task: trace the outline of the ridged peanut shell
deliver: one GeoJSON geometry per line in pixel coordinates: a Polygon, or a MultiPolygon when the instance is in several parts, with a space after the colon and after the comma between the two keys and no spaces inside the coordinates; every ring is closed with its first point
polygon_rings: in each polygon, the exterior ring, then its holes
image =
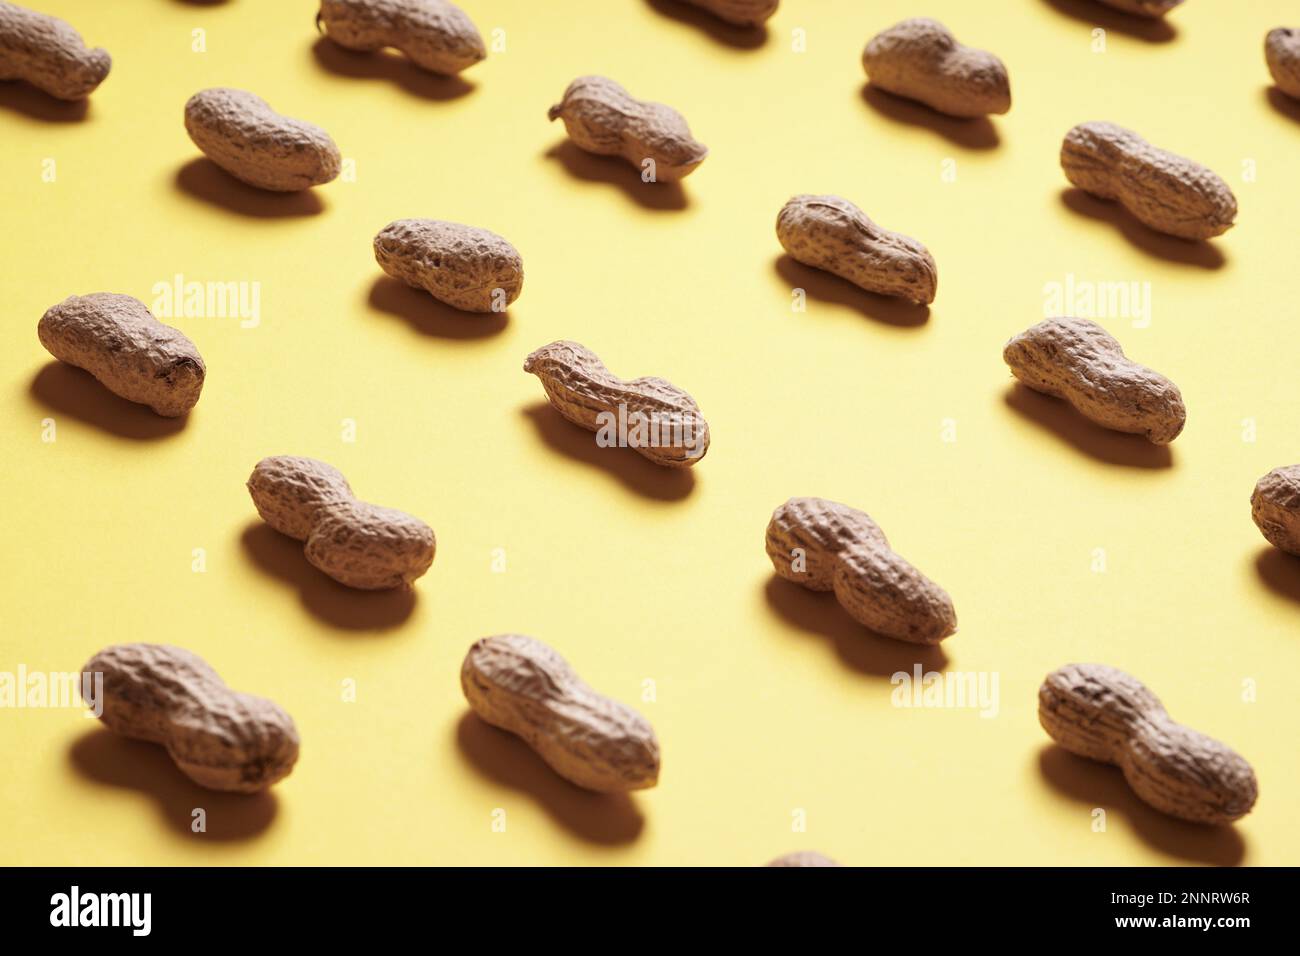
{"type": "Polygon", "coordinates": [[[656,464],[669,467],[687,467],[696,464],[708,451],[710,436],[708,424],[695,401],[688,393],[662,378],[651,377],[623,380],[611,373],[597,356],[583,345],[569,341],[555,341],[528,355],[523,367],[525,371],[538,377],[552,406],[566,419],[590,431],[599,432],[604,426],[601,416],[607,421],[618,421],[621,406],[623,419],[628,423],[627,444],[656,464]],[[640,443],[633,426],[639,421],[660,423],[659,431],[647,430],[645,444],[640,443]]]}
{"type": "Polygon", "coordinates": [[[342,473],[327,463],[311,458],[288,456],[274,456],[259,460],[246,484],[259,516],[278,532],[302,541],[308,539],[321,508],[328,504],[354,500],[354,494],[342,473]]]}
{"type": "Polygon", "coordinates": [[[1039,690],[1039,721],[1053,740],[1072,753],[1120,767],[1129,785],[1144,802],[1167,814],[1197,823],[1228,824],[1250,812],[1259,793],[1253,769],[1243,758],[1226,745],[1173,721],[1154,694],[1135,678],[1115,668],[1098,664],[1069,664],[1049,674],[1039,690]]]}
{"type": "Polygon", "coordinates": [[[38,323],[38,340],[55,358],[89,372],[110,391],[126,400],[147,405],[163,417],[178,417],[189,411],[198,401],[206,375],[205,364],[193,342],[180,331],[156,320],[142,301],[123,294],[95,293],[84,296],[72,296],[47,310],[38,323]]]}
{"type": "Polygon", "coordinates": [[[1103,5],[1135,15],[1153,19],[1161,18],[1181,4],[1184,0],[1099,0],[1103,5]]]}
{"type": "Polygon", "coordinates": [[[0,80],[23,80],[56,98],[71,101],[83,99],[96,89],[111,71],[111,56],[102,48],[88,48],[77,30],[63,20],[0,0],[0,80]]]}
{"type": "Polygon", "coordinates": [[[549,108],[548,119],[563,119],[568,136],[583,150],[600,155],[619,156],[640,169],[647,158],[654,161],[655,181],[676,182],[693,171],[707,157],[708,149],[693,137],[686,121],[680,113],[663,104],[635,99],[616,81],[600,76],[583,76],[570,83],[559,103],[549,108]]]}
{"type": "Polygon", "coordinates": [[[259,515],[276,530],[304,542],[306,560],[333,579],[349,587],[366,590],[389,589],[408,585],[426,573],[433,562],[437,545],[433,530],[421,520],[407,513],[357,500],[341,473],[327,463],[308,458],[277,456],[260,460],[246,484],[259,515]]]}
{"type": "Polygon", "coordinates": [[[991,53],[962,45],[942,23],[928,18],[913,18],[901,22],[878,34],[867,43],[862,56],[863,67],[872,85],[897,95],[919,101],[940,112],[960,118],[970,118],[1009,112],[1011,105],[1009,77],[1005,66],[999,58],[991,53]]]}
{"type": "Polygon", "coordinates": [[[369,52],[391,47],[400,51],[422,69],[441,75],[455,75],[486,58],[486,49],[479,31],[464,11],[446,0],[322,0],[318,19],[330,40],[348,49],[369,52]]]}
{"type": "Polygon", "coordinates": [[[1252,518],[1264,537],[1274,546],[1288,553],[1300,556],[1300,464],[1273,469],[1258,481],[1251,496],[1252,518]]]}
{"type": "Polygon", "coordinates": [[[841,552],[856,545],[872,545],[888,548],[888,542],[882,530],[865,512],[824,498],[800,497],[789,499],[773,512],[766,531],[765,546],[776,573],[783,578],[817,591],[832,591],[834,570],[841,552]],[[795,550],[802,551],[802,572],[795,569],[795,550]]]}
{"type": "Polygon", "coordinates": [[[183,773],[200,786],[216,790],[252,793],[264,790],[290,773],[299,755],[299,737],[293,721],[286,712],[269,700],[231,690],[208,664],[187,649],[166,645],[138,643],[109,646],[91,658],[83,668],[83,674],[103,674],[102,722],[117,734],[162,745],[183,773]]]}
{"type": "Polygon", "coordinates": [[[338,177],[341,167],[341,153],[329,134],[314,124],[280,115],[262,98],[246,91],[226,88],[209,88],[194,94],[185,105],[185,127],[193,142],[211,160],[235,178],[260,189],[282,192],[298,191],[329,182],[338,177]]]}
{"type": "Polygon", "coordinates": [[[1300,28],[1283,28],[1279,27],[1269,31],[1265,40],[1265,56],[1269,71],[1278,88],[1292,97],[1300,99],[1300,28]]]}
{"type": "Polygon", "coordinates": [[[1094,321],[1076,318],[1050,318],[1013,337],[1003,349],[1003,358],[1017,379],[1033,389],[1063,399],[1093,423],[1121,432],[1142,434],[1155,445],[1167,445],[1181,433],[1187,416],[1179,388],[1166,377],[1125,357],[1121,344],[1094,321]]]}
{"type": "Polygon", "coordinates": [[[423,289],[440,301],[464,311],[485,312],[503,309],[519,297],[524,277],[521,255],[507,240],[488,230],[466,225],[429,219],[405,219],[392,222],[377,234],[372,243],[376,260],[385,273],[415,288],[423,289]]]}
{"type": "Polygon", "coordinates": [[[914,239],[878,226],[850,201],[832,195],[796,195],[783,206],[776,221],[776,233],[781,244],[791,257],[803,264],[830,272],[872,293],[900,297],[922,305],[934,301],[937,288],[937,268],[934,260],[924,245],[914,239]]]}
{"type": "Polygon", "coordinates": [[[533,638],[513,633],[480,639],[472,645],[462,665],[461,684],[468,703],[481,719],[522,738],[556,773],[580,787],[610,794],[652,787],[657,783],[660,765],[659,746],[652,727],[637,711],[598,693],[583,682],[555,650],[533,638]]]}
{"type": "Polygon", "coordinates": [[[814,851],[799,851],[782,855],[765,864],[766,867],[839,867],[842,865],[832,859],[814,851]]]}
{"type": "Polygon", "coordinates": [[[1090,122],[1077,125],[1066,134],[1061,147],[1060,163],[1068,179],[1074,185],[1099,198],[1118,201],[1133,217],[1158,232],[1197,241],[1220,235],[1232,227],[1237,213],[1237,200],[1224,180],[1214,172],[1191,160],[1153,146],[1136,133],[1108,122],[1090,122]]]}
{"type": "Polygon", "coordinates": [[[779,0],[685,0],[690,4],[708,11],[723,21],[739,26],[756,26],[765,22],[775,13],[779,5],[779,0]]]}
{"type": "Polygon", "coordinates": [[[833,589],[839,603],[851,617],[876,633],[902,641],[921,644],[937,644],[958,630],[955,610],[947,593],[904,559],[888,548],[869,544],[847,547],[838,556],[832,578],[833,589]]]}
{"type": "Polygon", "coordinates": [[[436,545],[434,531],[420,519],[401,511],[354,500],[327,504],[319,510],[304,550],[308,561],[330,577],[349,587],[367,590],[389,589],[408,585],[426,573],[434,560],[436,545]]]}

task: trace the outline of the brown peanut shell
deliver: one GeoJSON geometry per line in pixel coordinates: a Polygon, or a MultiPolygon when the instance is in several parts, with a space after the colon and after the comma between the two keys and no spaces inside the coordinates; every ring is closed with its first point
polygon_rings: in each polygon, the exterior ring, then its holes
{"type": "Polygon", "coordinates": [[[1194,161],[1153,146],[1137,134],[1109,122],[1088,122],[1076,126],[1067,133],[1061,146],[1060,163],[1068,179],[1074,185],[1099,198],[1118,201],[1137,220],[1157,231],[1193,241],[1221,235],[1234,225],[1238,205],[1230,188],[1219,175],[1194,161]]]}
{"type": "Polygon", "coordinates": [[[1267,66],[1278,89],[1292,97],[1300,99],[1300,28],[1287,28],[1279,27],[1269,31],[1265,40],[1265,54],[1267,66]]]}
{"type": "Polygon", "coordinates": [[[856,545],[871,545],[888,548],[888,542],[882,530],[865,512],[824,498],[801,497],[789,499],[774,511],[765,534],[765,548],[776,572],[781,577],[815,591],[830,591],[833,587],[834,570],[841,552],[856,545]],[[802,570],[796,570],[796,550],[800,552],[802,570]]]}
{"type": "Polygon", "coordinates": [[[397,49],[422,69],[441,75],[455,75],[486,58],[486,49],[479,31],[464,11],[446,0],[322,0],[317,20],[330,40],[348,49],[370,53],[388,47],[397,49]]]}
{"type": "Polygon", "coordinates": [[[180,770],[194,782],[209,789],[247,793],[260,792],[289,774],[298,758],[299,739],[295,724],[286,712],[269,700],[231,690],[208,664],[187,649],[166,645],[138,643],[109,646],[90,659],[82,669],[84,674],[102,674],[103,684],[101,721],[112,731],[124,736],[163,745],[180,770]]]}
{"type": "Polygon", "coordinates": [[[937,288],[937,268],[934,260],[924,245],[914,239],[879,227],[854,204],[837,195],[804,195],[793,196],[782,208],[776,221],[776,234],[783,248],[798,262],[830,272],[872,293],[900,297],[922,305],[934,301],[937,288]]]}
{"type": "Polygon", "coordinates": [[[689,4],[708,11],[723,21],[737,26],[750,27],[762,24],[775,13],[779,5],[779,0],[684,0],[689,4]]]}
{"type": "Polygon", "coordinates": [[[188,412],[198,401],[206,375],[205,364],[193,342],[180,331],[156,320],[144,304],[131,296],[111,293],[95,293],[84,296],[72,296],[47,310],[38,323],[39,341],[55,358],[89,372],[110,391],[126,400],[147,405],[163,417],[178,417],[188,412]]]}
{"type": "Polygon", "coordinates": [[[1098,0],[1103,4],[1115,9],[1138,16],[1153,19],[1161,18],[1181,4],[1184,0],[1098,0]]]}
{"type": "Polygon", "coordinates": [[[659,744],[652,727],[638,712],[591,689],[555,650],[533,638],[514,633],[479,639],[471,647],[462,665],[461,684],[468,703],[480,718],[522,738],[556,773],[585,790],[612,793],[653,787],[657,783],[660,766],[659,744]]]}
{"type": "Polygon", "coordinates": [[[549,108],[548,119],[563,119],[568,136],[583,150],[600,155],[619,156],[642,170],[645,159],[653,160],[655,181],[676,182],[693,171],[707,157],[708,149],[694,138],[683,115],[663,104],[635,99],[616,81],[600,76],[583,76],[570,83],[559,103],[549,108]]]}
{"type": "Polygon", "coordinates": [[[193,142],[210,159],[229,174],[250,185],[268,191],[291,192],[330,182],[339,175],[342,160],[338,147],[324,130],[310,123],[280,115],[263,99],[250,92],[226,88],[209,88],[194,94],[185,105],[185,127],[193,142]]]}
{"type": "Polygon", "coordinates": [[[456,223],[426,219],[405,219],[392,222],[377,234],[372,243],[376,260],[385,273],[415,288],[423,289],[440,301],[464,311],[481,312],[502,311],[521,294],[524,276],[521,255],[507,240],[488,230],[456,223]]]}
{"type": "Polygon", "coordinates": [[[708,451],[710,439],[709,427],[694,399],[686,392],[664,379],[651,377],[623,380],[612,374],[595,354],[579,343],[557,340],[528,355],[523,370],[538,377],[552,406],[566,419],[595,433],[602,429],[601,416],[619,417],[621,407],[627,420],[629,446],[656,464],[671,467],[689,467],[700,461],[708,451]],[[649,433],[647,444],[631,444],[636,437],[632,428],[637,416],[662,423],[659,437],[649,433]]]}
{"type": "Polygon", "coordinates": [[[1227,824],[1247,814],[1256,802],[1258,788],[1253,769],[1240,755],[1222,743],[1171,720],[1158,698],[1136,678],[1115,668],[1098,664],[1069,664],[1049,674],[1039,690],[1039,721],[1051,738],[1071,753],[1120,767],[1129,785],[1144,802],[1167,814],[1197,823],[1227,824]]]}
{"type": "Polygon", "coordinates": [[[1091,422],[1120,432],[1142,434],[1155,445],[1169,444],[1182,432],[1187,414],[1178,387],[1166,377],[1125,357],[1121,344],[1094,321],[1076,318],[1050,318],[1013,337],[1004,348],[1002,356],[1016,378],[1033,389],[1065,400],[1091,422]]]}
{"type": "Polygon", "coordinates": [[[896,95],[919,101],[942,113],[959,118],[970,118],[1007,113],[1012,105],[1008,73],[1002,61],[991,53],[962,45],[942,23],[928,18],[913,18],[901,22],[878,34],[867,43],[862,56],[862,64],[871,84],[896,95]]]}
{"type": "Polygon", "coordinates": [[[111,56],[102,48],[88,48],[77,30],[63,20],[0,0],[0,81],[22,80],[58,99],[73,101],[85,98],[106,78],[111,68],[111,56]]]}
{"type": "Polygon", "coordinates": [[[1273,469],[1258,481],[1251,496],[1252,518],[1264,537],[1274,546],[1290,554],[1300,556],[1300,465],[1290,465],[1273,469]]]}

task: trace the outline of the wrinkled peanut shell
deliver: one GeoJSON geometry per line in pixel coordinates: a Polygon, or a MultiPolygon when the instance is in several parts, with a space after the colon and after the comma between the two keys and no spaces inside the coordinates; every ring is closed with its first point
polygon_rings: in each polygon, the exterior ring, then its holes
{"type": "Polygon", "coordinates": [[[1252,518],[1264,537],[1274,546],[1290,554],[1300,556],[1300,464],[1274,468],[1257,482],[1251,498],[1252,518]]]}
{"type": "Polygon", "coordinates": [[[684,0],[689,4],[708,11],[723,21],[739,26],[750,27],[762,24],[775,13],[779,5],[779,0],[684,0]]]}
{"type": "Polygon", "coordinates": [[[1292,97],[1300,99],[1300,28],[1279,28],[1268,31],[1265,42],[1265,54],[1267,66],[1278,89],[1292,97]]]}
{"type": "Polygon", "coordinates": [[[486,58],[486,49],[479,31],[462,9],[445,0],[322,0],[317,22],[331,41],[354,51],[373,52],[388,47],[397,49],[422,69],[441,75],[453,76],[486,58]]]}
{"type": "Polygon", "coordinates": [[[876,35],[863,50],[862,62],[871,84],[896,95],[919,101],[940,112],[960,118],[970,118],[1009,112],[1011,102],[1008,73],[1002,61],[991,53],[961,45],[944,25],[932,19],[916,18],[903,21],[876,35]]]}
{"type": "Polygon", "coordinates": [[[375,236],[373,246],[376,260],[384,272],[412,287],[422,289],[440,301],[461,310],[475,312],[504,311],[521,293],[524,275],[521,255],[507,240],[488,230],[455,223],[425,219],[405,219],[390,223],[375,236]]]}
{"type": "Polygon", "coordinates": [[[111,68],[111,57],[103,48],[87,48],[76,29],[63,20],[0,0],[0,81],[23,80],[55,98],[70,101],[84,99],[106,78],[111,68]]]}

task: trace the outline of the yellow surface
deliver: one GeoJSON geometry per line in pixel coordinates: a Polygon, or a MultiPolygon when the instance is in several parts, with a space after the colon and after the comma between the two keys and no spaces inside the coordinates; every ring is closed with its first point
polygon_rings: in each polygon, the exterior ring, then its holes
{"type": "Polygon", "coordinates": [[[1290,2],[1186,3],[1165,40],[1086,0],[785,1],[761,47],[740,45],[670,0],[465,2],[495,51],[460,83],[432,80],[394,59],[347,55],[316,38],[313,3],[42,0],[113,55],[113,70],[82,116],[12,84],[0,85],[0,255],[5,274],[0,425],[4,451],[1,670],[75,670],[102,645],[172,641],[201,653],[234,687],[274,698],[295,717],[304,742],[298,768],[265,799],[212,795],[188,785],[158,748],[119,741],[69,709],[0,711],[0,864],[753,864],[806,847],[854,864],[1299,864],[1296,670],[1300,670],[1300,564],[1270,550],[1250,521],[1248,497],[1259,475],[1300,458],[1293,355],[1300,107],[1270,97],[1261,39],[1296,10],[1290,2]],[[1214,831],[1170,821],[1136,801],[1117,772],[1056,752],[1036,722],[1036,688],[1049,669],[1073,660],[1110,662],[1146,680],[1176,716],[1236,747],[1258,771],[1258,809],[1236,828],[1214,831]],[[509,630],[551,642],[592,685],[643,710],[662,740],[660,786],[622,801],[585,795],[558,780],[520,743],[467,718],[457,670],[472,639],[509,630]],[[1104,319],[1132,356],[1174,377],[1188,402],[1189,425],[1166,459],[1141,440],[1098,431],[1049,399],[1015,394],[999,353],[1005,339],[1043,317],[1048,283],[1150,282],[1151,320],[1104,319]],[[179,430],[51,362],[34,333],[42,311],[71,294],[116,290],[145,300],[179,272],[186,280],[261,283],[261,324],[242,329],[238,317],[174,318],[205,355],[210,375],[199,406],[179,430]],[[934,653],[863,633],[826,597],[774,582],[762,542],[770,511],[790,495],[823,495],[869,510],[901,552],[952,593],[962,628],[934,653]],[[411,597],[355,594],[332,584],[257,520],[243,484],[256,460],[270,454],[314,455],[339,466],[362,497],[423,516],[438,532],[438,559],[411,597]],[[1220,172],[1240,200],[1238,227],[1207,246],[1160,239],[1105,205],[1067,194],[1056,151],[1071,124],[1110,119],[1220,172]],[[559,420],[521,364],[528,351],[559,337],[585,342],[621,376],[662,375],[692,392],[712,424],[712,451],[690,475],[663,471],[559,420]],[[298,199],[257,195],[201,163],[181,124],[186,97],[213,84],[246,88],[330,131],[357,173],[298,199]],[[930,248],[940,267],[939,297],[927,315],[782,261],[772,225],[783,201],[796,192],[837,192],[930,248]],[[999,53],[1012,75],[1014,109],[990,124],[960,124],[863,90],[860,48],[879,29],[918,13],[941,18],[963,41],[999,53]],[[523,253],[528,279],[506,320],[459,315],[381,278],[369,243],[390,219],[424,216],[476,224],[502,233],[523,253]],[[712,154],[681,189],[643,187],[632,168],[576,153],[544,115],[574,75],[599,72],[681,110],[712,154]],[[920,664],[999,676],[999,713],[893,707],[889,675],[920,664]],[[191,808],[207,809],[208,833],[190,833],[191,808]],[[791,286],[808,289],[807,312],[791,311],[791,286]],[[1108,809],[1106,832],[1093,832],[1093,807],[1108,809]]]}

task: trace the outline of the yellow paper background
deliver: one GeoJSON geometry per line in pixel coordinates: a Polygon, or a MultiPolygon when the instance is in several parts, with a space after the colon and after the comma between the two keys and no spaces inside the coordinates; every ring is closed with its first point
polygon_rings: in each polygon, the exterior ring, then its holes
{"type": "Polygon", "coordinates": [[[178,643],[203,655],[233,687],[273,698],[294,715],[303,739],[300,764],[267,798],[213,795],[190,786],[157,747],[118,741],[71,710],[0,710],[0,862],[12,864],[753,864],[806,847],[854,864],[1297,864],[1296,672],[1300,669],[1300,564],[1270,550],[1250,521],[1248,497],[1259,475],[1300,458],[1293,363],[1300,106],[1269,97],[1262,38],[1296,9],[1283,0],[1189,1],[1163,41],[1087,0],[784,1],[762,46],[746,47],[670,0],[465,0],[494,52],[459,84],[434,81],[392,58],[348,55],[316,37],[313,3],[41,0],[115,59],[83,117],[12,84],[0,85],[0,256],[5,272],[0,404],[5,486],[0,670],[75,670],[99,647],[128,640],[178,643]],[[1135,800],[1117,772],[1060,754],[1036,724],[1036,689],[1047,671],[1072,660],[1110,662],[1144,679],[1175,716],[1235,746],[1257,769],[1258,808],[1235,828],[1214,831],[1168,820],[1135,800]],[[466,717],[457,670],[471,640],[510,630],[552,643],[592,685],[639,708],[655,724],[664,754],[660,786],[622,801],[585,795],[557,779],[521,744],[466,717]],[[41,312],[69,295],[112,290],[144,299],[179,272],[186,280],[261,283],[261,325],[242,329],[236,317],[174,318],[201,349],[210,372],[201,403],[179,431],[51,363],[34,334],[41,312]],[[1189,413],[1167,467],[1145,442],[1099,432],[1051,400],[1014,394],[999,352],[1005,339],[1043,317],[1046,284],[1149,282],[1152,321],[1104,319],[1132,356],[1177,380],[1189,413]],[[961,628],[937,653],[865,634],[826,597],[773,582],[762,539],[771,510],[792,494],[828,496],[870,511],[900,551],[951,592],[961,628]],[[410,598],[346,592],[306,565],[299,546],[261,527],[242,484],[258,458],[309,454],[339,466],[363,498],[423,516],[438,532],[438,559],[410,598]],[[1162,239],[1099,203],[1068,197],[1056,153],[1071,124],[1110,119],[1220,172],[1240,199],[1239,225],[1207,248],[1162,239]],[[710,419],[713,449],[689,475],[664,471],[560,421],[521,366],[527,352],[559,337],[588,344],[621,376],[661,375],[689,390],[710,419]],[[216,84],[245,88],[330,131],[357,172],[304,198],[261,197],[202,164],[181,123],[186,97],[216,84]],[[782,202],[797,192],[837,192],[933,251],[941,280],[929,317],[781,260],[772,225],[782,202]],[[898,19],[926,14],[1006,61],[1015,107],[988,125],[955,123],[863,90],[862,44],[898,19]],[[435,217],[492,228],[518,246],[527,267],[524,292],[505,320],[460,315],[381,279],[369,242],[387,221],[435,217]],[[573,77],[610,74],[636,95],[677,106],[712,153],[680,190],[642,186],[632,168],[575,152],[544,114],[573,77]],[[892,707],[890,675],[916,664],[999,675],[999,714],[892,707]],[[208,811],[208,833],[190,833],[192,808],[208,811]],[[808,289],[807,312],[791,311],[793,285],[808,289]],[[1108,810],[1106,833],[1092,832],[1092,808],[1108,810]]]}

